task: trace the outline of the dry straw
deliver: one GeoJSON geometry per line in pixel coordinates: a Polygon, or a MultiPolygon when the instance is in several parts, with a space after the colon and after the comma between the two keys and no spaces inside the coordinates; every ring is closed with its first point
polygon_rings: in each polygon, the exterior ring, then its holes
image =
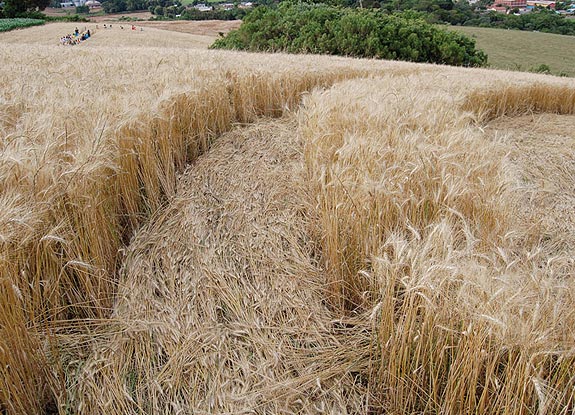
{"type": "Polygon", "coordinates": [[[122,248],[140,225],[174,195],[177,171],[206,150],[214,138],[237,122],[254,121],[257,116],[278,115],[297,104],[298,96],[306,90],[364,73],[358,64],[350,68],[343,61],[332,68],[314,69],[313,61],[301,67],[270,63],[264,71],[246,55],[228,54],[236,61],[222,66],[218,58],[221,54],[196,51],[183,55],[175,51],[158,52],[151,60],[146,49],[130,50],[130,58],[126,58],[126,50],[103,49],[94,54],[78,49],[1,45],[8,71],[2,74],[2,107],[6,109],[2,122],[2,210],[0,263],[3,282],[19,289],[18,308],[9,296],[0,306],[20,329],[7,331],[9,325],[2,325],[5,338],[32,356],[26,364],[10,353],[14,345],[2,346],[4,362],[12,373],[2,378],[1,400],[12,412],[33,413],[51,400],[65,406],[67,393],[60,383],[66,381],[68,357],[45,359],[36,344],[59,349],[53,334],[69,338],[71,325],[83,336],[84,326],[68,323],[72,321],[105,321],[110,315],[116,290],[116,271],[120,265],[122,248]],[[38,388],[53,391],[49,400],[44,393],[36,393],[38,388]],[[31,53],[36,57],[33,62],[23,62],[31,53]],[[28,376],[29,366],[36,369],[34,376],[28,376]],[[29,399],[18,400],[14,397],[27,394],[29,399]],[[98,68],[96,75],[84,68],[98,68]],[[47,74],[44,70],[48,61],[52,62],[47,74]],[[203,64],[194,63],[203,54],[203,64]],[[18,73],[19,77],[9,77],[7,73],[18,73]]]}
{"type": "Polygon", "coordinates": [[[539,212],[539,217],[519,214],[521,194],[516,188],[514,166],[506,161],[506,146],[488,140],[472,119],[537,111],[573,113],[573,89],[554,85],[521,86],[507,85],[498,90],[478,90],[469,94],[461,85],[456,92],[441,77],[425,75],[400,79],[389,77],[367,84],[353,80],[306,100],[301,122],[306,143],[306,165],[315,186],[320,217],[318,233],[323,235],[323,256],[330,284],[330,297],[334,305],[351,316],[360,315],[378,319],[373,334],[378,340],[373,348],[369,376],[376,409],[392,413],[570,413],[574,403],[574,337],[568,328],[575,323],[573,309],[573,250],[560,252],[532,236],[532,224],[548,212],[539,212]]]}
{"type": "MultiPolygon", "coordinates": [[[[572,245],[547,226],[541,237],[542,210],[534,206],[527,215],[519,178],[532,177],[511,159],[505,140],[491,140],[484,123],[494,118],[537,112],[573,114],[575,85],[569,81],[538,76],[311,56],[258,55],[194,50],[153,31],[139,32],[141,46],[108,47],[114,36],[76,48],[33,45],[40,34],[64,30],[64,26],[50,25],[16,37],[0,35],[0,51],[5,69],[0,77],[0,408],[10,413],[76,412],[81,413],[322,413],[570,413],[574,404],[573,272],[572,245]],[[278,121],[262,121],[262,117],[284,117],[278,121]]],[[[573,153],[564,152],[551,159],[561,173],[555,191],[561,192],[574,184],[565,163],[573,153]]],[[[533,185],[532,194],[550,191],[533,185]]]]}

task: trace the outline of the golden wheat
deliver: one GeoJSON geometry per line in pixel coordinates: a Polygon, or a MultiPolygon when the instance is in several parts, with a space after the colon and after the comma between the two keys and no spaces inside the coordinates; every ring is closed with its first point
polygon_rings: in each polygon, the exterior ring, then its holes
{"type": "Polygon", "coordinates": [[[461,85],[457,91],[429,87],[446,81],[429,75],[416,75],[405,79],[383,78],[368,85],[357,81],[346,82],[307,100],[301,114],[308,169],[315,184],[321,218],[319,223],[332,301],[344,311],[380,316],[374,333],[379,340],[372,352],[379,362],[370,373],[371,383],[381,392],[380,409],[393,413],[520,413],[539,410],[545,413],[567,413],[573,405],[575,337],[566,328],[575,324],[572,301],[574,286],[568,282],[573,272],[572,250],[559,252],[551,244],[546,247],[531,235],[531,225],[542,218],[530,216],[527,223],[519,221],[522,200],[505,159],[506,147],[495,141],[487,141],[466,110],[473,108],[482,120],[486,117],[485,108],[497,107],[496,115],[537,110],[558,113],[572,113],[573,90],[564,86],[509,86],[493,92],[469,91],[461,85]],[[513,100],[509,90],[516,90],[513,100]]]}
{"type": "Polygon", "coordinates": [[[57,46],[58,39],[74,26],[60,23],[0,35],[3,70],[0,79],[0,408],[12,413],[176,413],[253,411],[257,413],[568,413],[574,409],[575,364],[573,260],[573,215],[573,141],[544,141],[554,156],[529,146],[532,159],[520,159],[525,145],[508,131],[501,137],[496,122],[541,113],[574,114],[575,82],[536,75],[326,57],[211,52],[199,49],[209,43],[206,39],[156,30],[96,29],[93,38],[78,47],[57,46]],[[284,117],[279,121],[261,121],[263,117],[284,117]]]}

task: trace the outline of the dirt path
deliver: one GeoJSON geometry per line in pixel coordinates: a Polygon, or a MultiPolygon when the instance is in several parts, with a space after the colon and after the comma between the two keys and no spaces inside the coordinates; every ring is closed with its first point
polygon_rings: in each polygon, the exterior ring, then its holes
{"type": "Polygon", "coordinates": [[[367,395],[358,382],[366,368],[354,367],[360,355],[369,349],[369,336],[355,334],[353,338],[333,328],[334,317],[324,305],[321,272],[314,258],[315,247],[306,231],[309,198],[305,186],[302,156],[295,120],[267,121],[227,134],[180,177],[177,197],[164,212],[141,231],[129,248],[115,310],[116,332],[87,365],[80,396],[84,410],[95,413],[104,407],[109,414],[128,413],[138,406],[148,413],[277,413],[363,413],[367,395]]]}

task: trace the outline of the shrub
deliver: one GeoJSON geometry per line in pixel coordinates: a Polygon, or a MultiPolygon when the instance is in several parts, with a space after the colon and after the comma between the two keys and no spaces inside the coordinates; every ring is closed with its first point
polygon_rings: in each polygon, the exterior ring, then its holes
{"type": "Polygon", "coordinates": [[[75,9],[76,14],[89,14],[90,10],[89,11],[89,7],[84,5],[85,6],[77,6],[75,9]]]}
{"type": "Polygon", "coordinates": [[[425,22],[419,14],[411,12],[390,15],[378,10],[352,9],[345,9],[323,4],[294,3],[284,2],[276,8],[264,6],[259,7],[247,15],[239,29],[216,41],[212,48],[234,49],[258,51],[283,51],[291,53],[307,53],[330,54],[368,58],[392,59],[464,66],[484,66],[488,57],[481,51],[475,50],[475,41],[461,34],[440,29],[425,22]]]}
{"type": "Polygon", "coordinates": [[[529,72],[545,74],[550,74],[551,72],[551,70],[549,66],[545,64],[540,64],[539,66],[530,68],[529,71],[529,72]]]}
{"type": "Polygon", "coordinates": [[[184,9],[180,12],[181,14],[181,19],[186,20],[235,20],[242,19],[246,14],[246,9],[241,9],[236,7],[230,10],[225,10],[219,9],[208,11],[201,11],[194,9],[184,9]]]}

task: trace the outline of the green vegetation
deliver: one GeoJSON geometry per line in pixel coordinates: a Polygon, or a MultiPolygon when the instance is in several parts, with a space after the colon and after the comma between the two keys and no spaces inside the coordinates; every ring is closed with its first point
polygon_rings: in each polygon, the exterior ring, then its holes
{"type": "MultiPolygon", "coordinates": [[[[39,5],[44,4],[48,4],[43,0],[29,1],[19,2],[15,8],[10,2],[5,2],[4,9],[0,8],[0,21],[9,28],[0,31],[13,30],[11,29],[43,24],[46,22],[87,22],[87,19],[77,14],[69,14],[58,16],[48,16],[40,11],[46,8],[39,5]],[[18,27],[12,27],[13,23],[9,22],[25,22],[23,27],[20,23],[15,23],[18,27]],[[30,22],[37,22],[35,23],[28,23],[30,22]]],[[[88,9],[80,7],[75,9],[82,11],[88,9]]]]}
{"type": "Polygon", "coordinates": [[[86,22],[90,21],[88,19],[77,14],[69,14],[71,15],[57,16],[47,16],[43,15],[43,19],[47,22],[86,22]]]}
{"type": "Polygon", "coordinates": [[[154,7],[157,5],[163,5],[174,4],[174,1],[162,0],[158,1],[152,0],[153,1],[143,0],[108,0],[102,2],[102,6],[103,10],[107,13],[117,13],[127,11],[147,10],[149,6],[150,7],[154,7]]]}
{"type": "Polygon", "coordinates": [[[181,12],[181,19],[188,20],[240,20],[244,18],[247,13],[246,9],[241,9],[236,7],[229,10],[220,9],[216,9],[211,11],[201,11],[194,9],[186,9],[181,12]]]}
{"type": "MultiPolygon", "coordinates": [[[[390,13],[409,10],[421,13],[422,18],[431,23],[447,23],[454,25],[515,29],[529,31],[537,31],[568,35],[575,35],[575,20],[565,18],[551,10],[542,9],[520,15],[499,13],[494,11],[486,12],[487,6],[498,2],[493,0],[480,0],[471,6],[467,1],[441,0],[355,0],[351,1],[343,0],[333,0],[343,5],[358,6],[379,8],[390,13]]],[[[559,7],[568,7],[566,3],[560,3],[559,7]]]]}
{"type": "MultiPolygon", "coordinates": [[[[128,11],[148,10],[155,15],[158,20],[179,18],[185,20],[234,20],[243,18],[246,14],[246,10],[235,7],[230,10],[217,9],[210,11],[201,11],[187,7],[195,2],[192,0],[176,1],[170,0],[107,0],[102,2],[103,10],[107,13],[118,13],[128,11]]],[[[215,3],[215,1],[205,1],[205,3],[215,3]]]]}
{"type": "Polygon", "coordinates": [[[218,9],[203,11],[191,8],[187,8],[184,6],[170,6],[166,7],[156,6],[151,12],[155,15],[154,20],[169,20],[177,18],[183,20],[240,20],[247,14],[247,10],[238,8],[236,7],[230,10],[218,9]]]}
{"type": "Polygon", "coordinates": [[[215,48],[260,51],[283,51],[291,53],[312,53],[436,63],[463,66],[483,66],[488,58],[483,52],[476,50],[474,41],[463,34],[443,30],[427,23],[416,14],[408,13],[389,15],[381,11],[335,7],[323,4],[315,4],[283,2],[276,8],[264,6],[259,7],[247,15],[239,29],[216,41],[211,47],[215,48]]]}
{"type": "Polygon", "coordinates": [[[549,66],[551,74],[575,77],[575,56],[572,52],[575,48],[575,37],[544,33],[527,32],[511,30],[469,27],[449,27],[451,29],[475,38],[478,47],[487,53],[489,57],[488,62],[490,66],[498,69],[527,71],[533,68],[538,69],[542,64],[549,66]]]}
{"type": "Polygon", "coordinates": [[[44,20],[37,19],[21,18],[13,18],[11,19],[0,19],[0,32],[4,32],[9,31],[15,29],[23,28],[33,26],[45,24],[44,20]]]}
{"type": "Polygon", "coordinates": [[[88,6],[82,5],[84,6],[77,6],[75,9],[76,14],[89,14],[90,10],[88,6]]]}
{"type": "Polygon", "coordinates": [[[0,9],[0,18],[17,18],[34,17],[32,16],[28,16],[27,12],[39,10],[39,11],[43,10],[50,4],[50,0],[3,0],[4,5],[2,9],[0,9]]]}
{"type": "Polygon", "coordinates": [[[191,6],[200,3],[208,4],[212,4],[214,5],[222,3],[222,0],[206,0],[202,1],[196,0],[180,0],[182,1],[178,2],[185,6],[191,6]]]}
{"type": "MultiPolygon", "coordinates": [[[[323,0],[327,4],[332,6],[356,9],[361,8],[380,11],[389,15],[406,12],[418,17],[429,23],[448,23],[452,25],[512,29],[570,35],[575,35],[575,20],[566,18],[550,10],[542,9],[521,15],[507,14],[486,10],[488,6],[492,4],[495,0],[480,0],[472,5],[466,1],[448,0],[323,0]]],[[[184,18],[194,20],[217,19],[243,19],[245,12],[237,9],[233,11],[214,10],[214,13],[207,15],[203,12],[186,9],[191,5],[196,3],[200,0],[102,0],[104,12],[115,13],[126,11],[148,10],[161,18],[174,18],[177,14],[184,18]]],[[[269,0],[258,0],[257,4],[273,6],[279,1],[269,0]]],[[[201,2],[208,4],[221,2],[219,0],[206,0],[201,2]]],[[[568,3],[560,3],[559,7],[568,8],[568,3]]]]}
{"type": "Polygon", "coordinates": [[[537,11],[519,15],[490,12],[464,22],[465,26],[473,26],[508,29],[515,29],[525,31],[538,31],[548,33],[567,35],[575,35],[575,20],[567,19],[551,10],[542,9],[537,11]]]}

